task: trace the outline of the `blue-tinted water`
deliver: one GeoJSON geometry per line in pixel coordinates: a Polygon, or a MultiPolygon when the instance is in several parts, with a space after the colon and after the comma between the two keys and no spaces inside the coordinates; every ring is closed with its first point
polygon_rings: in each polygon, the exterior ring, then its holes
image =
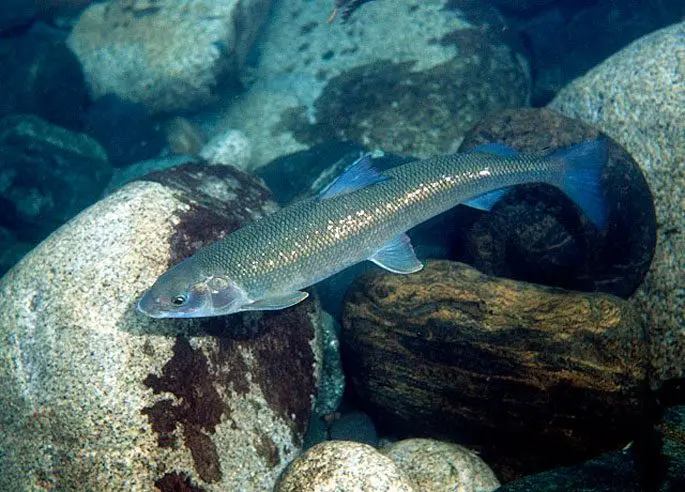
{"type": "MultiPolygon", "coordinates": [[[[0,13],[0,442],[0,490],[457,490],[593,490],[684,490],[685,258],[685,7],[682,1],[516,0],[4,0],[0,13]],[[606,149],[599,178],[578,192],[600,189],[607,222],[598,225],[561,186],[533,182],[510,190],[488,212],[460,205],[407,231],[415,254],[424,265],[423,271],[401,276],[365,261],[306,289],[308,299],[289,308],[196,319],[151,319],[135,309],[140,297],[167,269],[237,229],[289,205],[318,195],[365,153],[379,172],[441,154],[478,151],[488,144],[503,144],[519,153],[541,156],[597,139],[606,149]]],[[[203,270],[194,288],[218,302],[229,277],[203,270]]],[[[249,249],[259,250],[274,238],[257,235],[249,249]]],[[[270,262],[285,261],[275,241],[270,262]]],[[[286,306],[284,297],[261,305],[286,306]]]]}

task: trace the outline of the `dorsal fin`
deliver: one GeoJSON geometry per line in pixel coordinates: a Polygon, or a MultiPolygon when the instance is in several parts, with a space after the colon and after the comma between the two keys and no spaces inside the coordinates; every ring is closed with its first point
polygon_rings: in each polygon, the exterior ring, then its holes
{"type": "Polygon", "coordinates": [[[361,157],[319,193],[318,198],[321,201],[334,197],[357,191],[373,184],[390,179],[381,173],[373,167],[371,156],[367,154],[361,157]]]}

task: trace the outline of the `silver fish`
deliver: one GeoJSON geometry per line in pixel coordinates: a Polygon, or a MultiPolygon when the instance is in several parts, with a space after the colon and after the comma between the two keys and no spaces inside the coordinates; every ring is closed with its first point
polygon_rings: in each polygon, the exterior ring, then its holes
{"type": "Polygon", "coordinates": [[[370,156],[362,157],[317,197],[295,203],[275,213],[248,224],[198,252],[161,275],[138,303],[138,310],[154,318],[218,316],[242,311],[283,309],[298,303],[308,296],[304,289],[350,266],[367,259],[392,272],[406,274],[419,271],[423,265],[416,257],[406,231],[418,224],[459,204],[488,209],[513,186],[526,183],[545,183],[558,187],[570,197],[597,227],[604,227],[606,213],[600,182],[606,158],[605,141],[592,140],[548,156],[518,155],[511,149],[495,144],[467,153],[439,156],[409,163],[381,173],[373,169],[370,156]]]}

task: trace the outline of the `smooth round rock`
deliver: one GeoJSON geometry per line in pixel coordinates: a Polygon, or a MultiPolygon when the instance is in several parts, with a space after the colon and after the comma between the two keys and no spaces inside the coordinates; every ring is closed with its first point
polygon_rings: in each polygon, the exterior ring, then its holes
{"type": "Polygon", "coordinates": [[[0,489],[117,490],[242,490],[271,491],[281,470],[298,454],[312,410],[321,369],[320,314],[316,300],[308,300],[288,310],[192,320],[156,320],[136,311],[136,301],[161,273],[198,249],[246,223],[276,209],[268,191],[257,179],[226,166],[188,165],[148,175],[145,181],[132,182],[86,210],[52,234],[0,280],[0,339],[0,446],[3,456],[0,489]]]}
{"type": "Polygon", "coordinates": [[[326,441],[311,448],[293,462],[285,472],[276,487],[274,492],[299,492],[303,491],[332,492],[411,492],[417,490],[410,480],[392,460],[368,445],[349,441],[326,441]]]}
{"type": "Polygon", "coordinates": [[[667,379],[685,376],[685,262],[685,113],[685,22],[680,22],[639,39],[563,89],[550,104],[550,108],[595,126],[624,147],[639,165],[654,196],[657,224],[657,248],[652,266],[645,280],[634,296],[634,302],[646,316],[652,342],[655,387],[667,379]]]}
{"type": "Polygon", "coordinates": [[[291,1],[276,3],[260,45],[260,56],[253,73],[243,81],[250,88],[226,108],[222,125],[242,130],[254,144],[251,166],[257,168],[280,156],[332,140],[352,141],[368,147],[421,157],[454,149],[465,132],[486,114],[506,108],[526,105],[529,99],[530,76],[526,57],[498,15],[482,1],[477,8],[448,0],[418,2],[411,0],[394,0],[390,6],[385,2],[365,2],[347,22],[324,23],[332,8],[331,2],[291,1]]]}
{"type": "Polygon", "coordinates": [[[480,492],[490,492],[495,490],[501,485],[494,473],[481,458],[468,449],[457,444],[429,439],[414,438],[395,442],[383,448],[381,452],[395,461],[417,486],[419,490],[430,491],[480,492]]]}
{"type": "Polygon", "coordinates": [[[652,194],[638,165],[620,145],[588,125],[546,109],[522,109],[505,111],[484,119],[467,134],[459,151],[469,151],[478,146],[491,143],[501,143],[523,153],[548,153],[590,140],[603,139],[607,145],[607,159],[601,181],[607,212],[607,226],[601,230],[595,227],[560,190],[547,185],[531,185],[516,187],[489,212],[482,214],[474,224],[465,227],[458,221],[454,224],[455,236],[466,239],[466,255],[461,259],[487,274],[576,290],[605,292],[626,298],[637,289],[650,267],[656,242],[656,222],[652,194]]]}
{"type": "Polygon", "coordinates": [[[219,2],[204,0],[118,0],[105,3],[96,3],[84,11],[69,37],[68,44],[81,62],[92,98],[96,99],[107,94],[114,94],[124,99],[143,104],[152,112],[169,112],[183,110],[196,110],[198,106],[214,100],[216,86],[222,81],[236,79],[238,69],[244,64],[259,29],[270,9],[271,0],[228,0],[219,2]]]}
{"type": "Polygon", "coordinates": [[[392,432],[402,435],[441,436],[480,449],[480,456],[506,480],[518,475],[572,463],[623,445],[633,437],[636,424],[645,419],[648,347],[640,314],[624,300],[607,294],[573,292],[483,275],[468,265],[445,261],[431,261],[419,272],[408,276],[377,272],[359,278],[349,291],[345,301],[341,338],[344,368],[363,409],[392,432]]]}

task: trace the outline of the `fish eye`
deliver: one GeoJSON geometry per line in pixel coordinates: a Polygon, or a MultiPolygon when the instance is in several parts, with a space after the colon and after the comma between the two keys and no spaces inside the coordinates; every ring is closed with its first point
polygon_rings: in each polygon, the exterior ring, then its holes
{"type": "Polygon", "coordinates": [[[186,296],[182,295],[178,295],[173,297],[172,297],[170,301],[173,306],[179,307],[185,304],[187,300],[186,296]]]}

